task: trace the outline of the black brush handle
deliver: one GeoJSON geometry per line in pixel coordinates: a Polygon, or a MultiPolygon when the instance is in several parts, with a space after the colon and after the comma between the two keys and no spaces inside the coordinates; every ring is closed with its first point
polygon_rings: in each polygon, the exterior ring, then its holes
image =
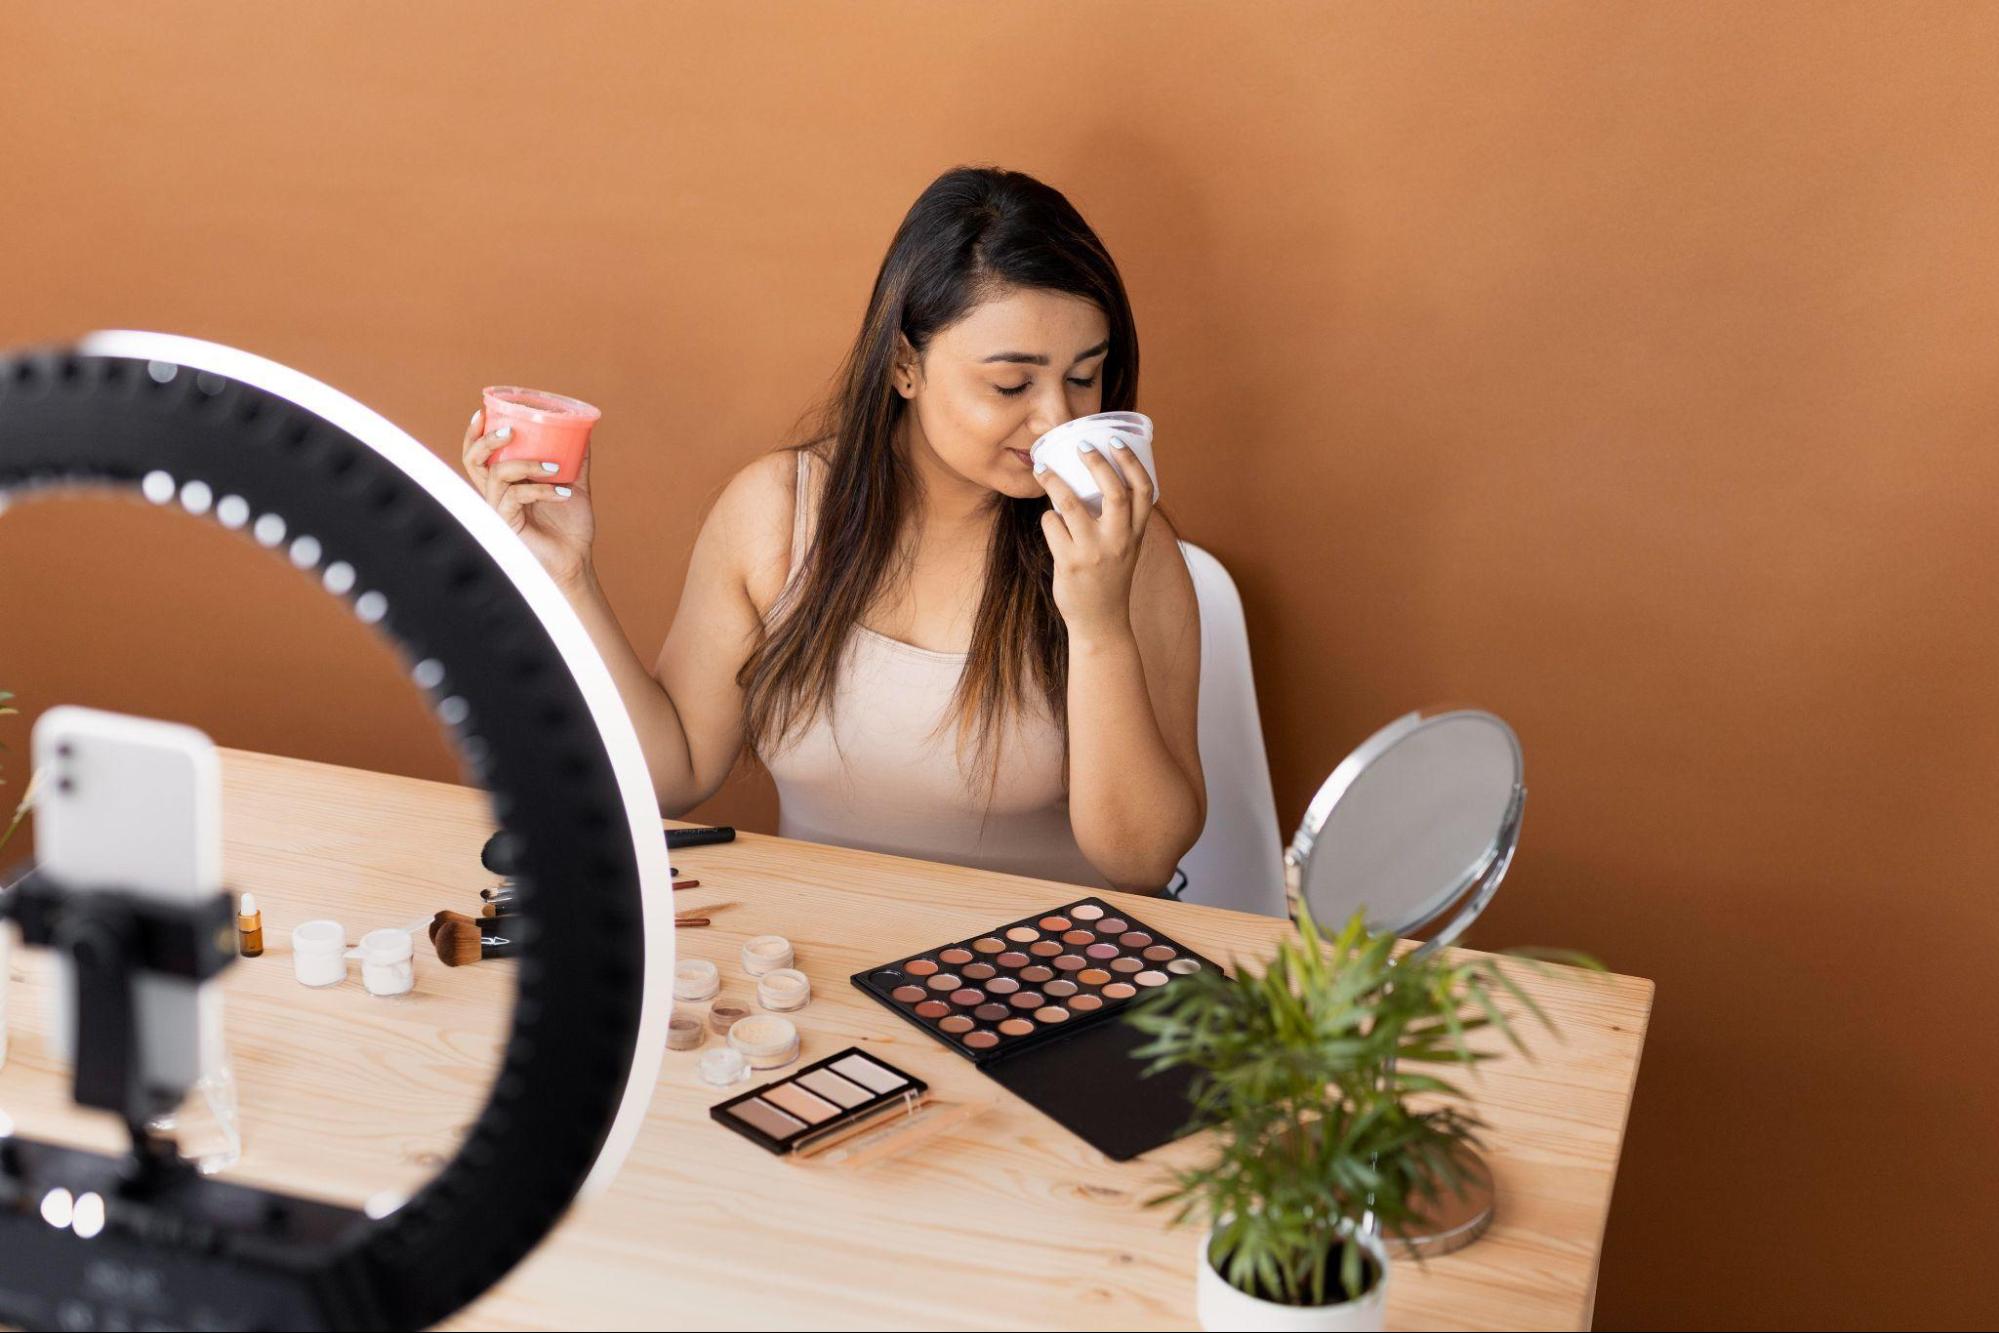
{"type": "Polygon", "coordinates": [[[519,950],[519,941],[510,938],[490,936],[481,936],[481,957],[488,959],[515,956],[519,950]]]}
{"type": "Polygon", "coordinates": [[[732,842],[736,836],[736,831],[732,826],[701,828],[676,828],[665,831],[668,848],[694,847],[732,842]]]}

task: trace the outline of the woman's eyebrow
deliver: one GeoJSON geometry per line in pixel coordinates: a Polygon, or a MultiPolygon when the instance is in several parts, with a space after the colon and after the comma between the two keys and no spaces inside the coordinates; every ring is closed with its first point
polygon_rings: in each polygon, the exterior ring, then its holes
{"type": "MultiPolygon", "coordinates": [[[[1002,352],[985,357],[981,363],[1002,362],[1046,366],[1050,364],[1048,356],[1018,352],[1002,352]]],[[[1110,343],[1107,338],[1100,343],[1078,355],[1071,364],[1076,364],[1090,359],[1108,350],[1110,343]]]]}

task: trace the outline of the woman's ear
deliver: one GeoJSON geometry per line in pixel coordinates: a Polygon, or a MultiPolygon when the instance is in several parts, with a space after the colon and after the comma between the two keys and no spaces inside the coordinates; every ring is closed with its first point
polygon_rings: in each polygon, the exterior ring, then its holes
{"type": "Polygon", "coordinates": [[[896,354],[891,376],[891,384],[895,392],[906,400],[913,398],[920,379],[920,357],[904,333],[898,332],[896,336],[896,354]]]}

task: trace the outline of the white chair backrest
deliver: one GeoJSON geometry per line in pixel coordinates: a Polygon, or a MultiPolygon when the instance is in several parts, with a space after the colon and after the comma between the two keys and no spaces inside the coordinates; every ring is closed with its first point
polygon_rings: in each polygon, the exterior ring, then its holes
{"type": "Polygon", "coordinates": [[[1247,630],[1240,597],[1232,578],[1214,556],[1185,540],[1180,543],[1198,599],[1202,635],[1198,731],[1207,797],[1207,820],[1199,839],[1180,865],[1188,878],[1182,899],[1207,905],[1282,917],[1288,914],[1283,876],[1282,845],[1251,667],[1247,630]]]}

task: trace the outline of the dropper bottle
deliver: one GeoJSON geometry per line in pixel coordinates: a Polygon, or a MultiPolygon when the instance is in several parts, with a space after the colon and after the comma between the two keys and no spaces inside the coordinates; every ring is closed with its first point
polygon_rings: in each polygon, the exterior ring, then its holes
{"type": "Polygon", "coordinates": [[[237,920],[240,954],[245,957],[258,957],[264,952],[263,937],[263,925],[254,894],[246,892],[242,895],[237,920]]]}

